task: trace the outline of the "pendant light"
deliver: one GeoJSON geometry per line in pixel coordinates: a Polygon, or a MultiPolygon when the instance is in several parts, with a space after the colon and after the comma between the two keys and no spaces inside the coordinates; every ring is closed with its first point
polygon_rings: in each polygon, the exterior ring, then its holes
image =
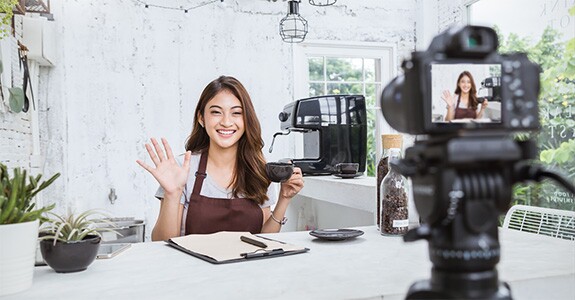
{"type": "Polygon", "coordinates": [[[281,37],[284,42],[293,43],[299,43],[304,41],[305,37],[308,32],[308,26],[307,22],[304,18],[299,15],[299,1],[290,0],[288,3],[288,13],[280,22],[279,28],[281,37]]]}
{"type": "Polygon", "coordinates": [[[309,0],[309,2],[311,5],[318,6],[329,6],[334,4],[338,1],[336,0],[309,0]]]}

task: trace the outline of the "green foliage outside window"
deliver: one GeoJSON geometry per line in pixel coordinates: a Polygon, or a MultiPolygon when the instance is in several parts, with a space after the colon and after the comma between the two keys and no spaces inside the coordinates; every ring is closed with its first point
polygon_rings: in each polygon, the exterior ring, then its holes
{"type": "Polygon", "coordinates": [[[11,31],[11,23],[13,15],[13,10],[14,6],[18,3],[18,0],[0,0],[0,39],[4,38],[4,37],[8,36],[11,31]]]}
{"type": "MultiPolygon", "coordinates": [[[[539,102],[541,129],[539,133],[531,135],[524,135],[520,138],[530,137],[536,141],[539,149],[539,156],[536,161],[554,169],[558,169],[573,182],[575,178],[575,37],[563,43],[558,32],[550,28],[545,28],[540,40],[534,44],[527,38],[521,38],[514,34],[510,34],[507,38],[500,36],[500,46],[499,51],[504,52],[520,51],[528,53],[529,59],[539,64],[542,70],[540,75],[541,91],[539,97],[539,102]]],[[[575,198],[573,194],[569,193],[554,182],[548,181],[537,184],[519,184],[514,187],[514,197],[512,204],[521,204],[569,210],[575,210],[575,198]]],[[[575,6],[569,10],[571,15],[575,15],[575,6]]]]}
{"type": "Polygon", "coordinates": [[[357,94],[365,96],[367,109],[367,152],[366,175],[371,176],[375,176],[375,166],[377,162],[376,143],[375,137],[376,119],[376,113],[375,109],[379,82],[375,82],[375,59],[351,58],[315,57],[309,57],[308,62],[309,86],[309,96],[315,96],[331,94],[348,94],[353,95],[357,94]]]}

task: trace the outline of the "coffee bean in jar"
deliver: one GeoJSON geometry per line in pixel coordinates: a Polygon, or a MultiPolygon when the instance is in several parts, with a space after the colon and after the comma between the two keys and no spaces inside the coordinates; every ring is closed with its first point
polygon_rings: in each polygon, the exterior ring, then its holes
{"type": "Polygon", "coordinates": [[[393,169],[390,164],[399,161],[400,157],[400,150],[396,148],[392,148],[389,153],[388,164],[388,173],[382,181],[381,189],[380,226],[380,231],[382,235],[402,235],[407,232],[409,223],[408,218],[408,201],[406,189],[406,180],[401,174],[393,169]]]}
{"type": "Polygon", "coordinates": [[[381,206],[382,201],[381,196],[381,186],[383,179],[388,173],[388,164],[389,150],[393,148],[397,148],[401,149],[402,145],[402,134],[382,134],[381,138],[382,140],[382,144],[383,152],[378,163],[376,171],[377,175],[376,191],[376,221],[377,229],[380,230],[380,226],[381,206]]]}

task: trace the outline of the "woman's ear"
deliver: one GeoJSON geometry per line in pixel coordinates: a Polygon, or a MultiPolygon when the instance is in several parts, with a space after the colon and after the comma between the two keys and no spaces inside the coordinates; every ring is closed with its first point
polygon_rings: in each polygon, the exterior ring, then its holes
{"type": "Polygon", "coordinates": [[[200,115],[202,114],[198,114],[197,118],[198,122],[201,127],[204,127],[204,121],[202,116],[200,115]]]}

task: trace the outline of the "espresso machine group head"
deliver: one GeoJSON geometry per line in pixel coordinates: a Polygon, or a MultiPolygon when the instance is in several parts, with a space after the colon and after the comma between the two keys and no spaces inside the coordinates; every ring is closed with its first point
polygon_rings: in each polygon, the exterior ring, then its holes
{"type": "Polygon", "coordinates": [[[335,165],[339,163],[359,163],[358,172],[364,172],[366,168],[367,122],[365,99],[363,95],[327,95],[297,100],[286,105],[279,116],[281,130],[288,133],[276,133],[273,138],[279,134],[285,135],[295,131],[303,134],[304,146],[303,158],[293,158],[293,163],[302,170],[303,174],[310,175],[327,175],[336,173],[335,165]]]}

